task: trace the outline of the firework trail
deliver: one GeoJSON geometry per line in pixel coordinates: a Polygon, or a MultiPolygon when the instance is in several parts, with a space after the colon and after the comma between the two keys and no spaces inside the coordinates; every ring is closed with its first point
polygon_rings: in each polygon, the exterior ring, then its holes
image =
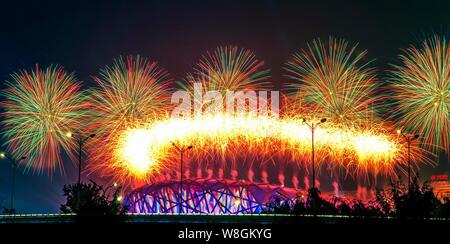
{"type": "MultiPolygon", "coordinates": [[[[171,165],[177,168],[179,160],[177,151],[173,148],[171,142],[175,141],[183,147],[195,145],[185,160],[187,166],[192,161],[200,162],[200,168],[210,169],[208,162],[219,162],[219,168],[228,168],[234,163],[241,169],[247,167],[258,166],[264,169],[264,161],[256,156],[271,155],[271,162],[278,164],[289,160],[309,169],[311,135],[309,128],[301,123],[301,119],[289,118],[282,119],[247,116],[233,116],[217,114],[193,119],[171,119],[155,121],[140,128],[131,129],[117,140],[121,142],[112,150],[117,166],[115,170],[118,180],[132,178],[153,183],[155,171],[151,169],[171,165]],[[257,158],[249,166],[247,160],[239,160],[243,155],[253,155],[257,158]],[[225,155],[226,160],[221,161],[216,157],[207,158],[207,155],[225,155]]],[[[356,177],[365,176],[369,173],[395,176],[396,169],[403,167],[404,162],[402,153],[405,149],[402,139],[394,133],[389,134],[384,128],[378,127],[371,130],[354,128],[345,130],[330,123],[316,131],[316,152],[318,165],[329,164],[338,164],[356,177]]],[[[413,162],[419,162],[426,161],[420,148],[413,146],[412,151],[413,162]]]]}
{"type": "Polygon", "coordinates": [[[80,84],[72,74],[68,74],[60,67],[49,67],[43,70],[36,65],[36,69],[30,72],[23,70],[12,75],[13,80],[7,82],[7,88],[0,93],[5,99],[0,105],[5,109],[2,114],[4,129],[3,134],[7,145],[15,157],[26,156],[25,165],[27,170],[31,169],[39,174],[46,170],[50,175],[57,168],[64,172],[64,167],[62,163],[60,154],[62,150],[74,159],[74,151],[75,141],[65,135],[75,130],[79,130],[86,115],[87,105],[83,96],[80,92],[80,84]]]}
{"type": "Polygon", "coordinates": [[[373,121],[374,117],[375,102],[379,99],[374,92],[378,86],[373,69],[368,67],[369,63],[364,63],[367,51],[357,52],[357,45],[351,47],[346,41],[335,39],[330,37],[327,44],[318,39],[309,44],[307,49],[303,49],[298,53],[294,54],[292,60],[287,63],[285,70],[289,73],[288,77],[294,81],[287,84],[287,88],[291,91],[292,100],[297,103],[298,107],[306,107],[310,108],[309,114],[320,117],[325,117],[335,122],[341,123],[346,126],[351,126],[357,124],[366,124],[369,119],[373,121]]]}
{"type": "Polygon", "coordinates": [[[401,61],[401,65],[393,65],[393,70],[390,74],[391,87],[393,88],[393,98],[396,100],[392,103],[395,107],[393,115],[399,126],[412,133],[418,133],[423,139],[428,148],[432,148],[436,151],[439,148],[443,148],[448,154],[449,144],[449,128],[450,122],[449,118],[450,104],[450,52],[448,41],[444,38],[436,36],[423,42],[421,47],[417,48],[413,46],[404,50],[399,57],[401,61]]]}

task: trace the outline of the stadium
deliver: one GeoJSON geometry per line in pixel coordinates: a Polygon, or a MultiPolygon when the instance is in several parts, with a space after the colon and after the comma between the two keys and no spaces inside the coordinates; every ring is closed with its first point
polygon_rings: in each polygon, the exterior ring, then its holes
{"type": "Polygon", "coordinates": [[[129,213],[173,213],[196,214],[245,214],[262,213],[269,204],[273,202],[278,198],[282,201],[291,201],[298,197],[304,196],[305,192],[300,190],[262,183],[258,183],[242,181],[207,179],[185,179],[180,186],[181,181],[165,181],[138,188],[132,191],[125,200],[125,204],[130,207],[129,213]],[[180,190],[182,186],[182,193],[180,196],[180,190]]]}

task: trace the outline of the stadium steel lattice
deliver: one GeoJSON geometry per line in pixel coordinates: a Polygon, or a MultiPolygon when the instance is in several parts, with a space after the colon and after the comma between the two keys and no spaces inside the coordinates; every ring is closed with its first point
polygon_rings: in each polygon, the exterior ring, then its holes
{"type": "Polygon", "coordinates": [[[261,213],[268,204],[273,202],[277,197],[282,201],[294,199],[299,194],[303,194],[299,190],[266,184],[250,182],[212,179],[185,179],[182,184],[183,188],[182,195],[180,198],[180,181],[168,181],[156,183],[136,189],[129,194],[124,202],[130,207],[129,213],[170,213],[219,214],[242,214],[261,213]]]}

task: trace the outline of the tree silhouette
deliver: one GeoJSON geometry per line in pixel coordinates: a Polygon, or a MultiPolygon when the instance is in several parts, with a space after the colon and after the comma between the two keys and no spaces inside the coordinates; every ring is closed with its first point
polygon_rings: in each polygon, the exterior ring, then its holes
{"type": "Polygon", "coordinates": [[[395,182],[391,182],[391,188],[392,198],[394,202],[395,206],[395,216],[402,219],[409,218],[420,219],[432,217],[436,215],[436,211],[439,207],[440,203],[434,194],[430,185],[426,182],[422,184],[422,186],[419,185],[417,176],[415,177],[412,182],[410,187],[405,186],[404,184],[399,181],[395,182]]]}
{"type": "Polygon", "coordinates": [[[450,199],[448,198],[443,199],[444,203],[440,205],[442,206],[440,207],[438,217],[445,218],[450,218],[450,199]]]}
{"type": "Polygon", "coordinates": [[[308,191],[308,197],[306,201],[306,208],[308,213],[315,214],[337,214],[337,210],[333,204],[324,199],[320,196],[321,192],[316,188],[310,188],[308,191]]]}
{"type": "Polygon", "coordinates": [[[125,215],[128,209],[127,207],[121,204],[119,196],[120,188],[116,187],[112,195],[108,194],[108,188],[105,189],[93,181],[90,183],[78,183],[70,185],[64,185],[63,191],[67,201],[65,204],[61,205],[60,210],[64,213],[76,213],[75,222],[98,222],[119,223],[125,221],[125,215]]]}

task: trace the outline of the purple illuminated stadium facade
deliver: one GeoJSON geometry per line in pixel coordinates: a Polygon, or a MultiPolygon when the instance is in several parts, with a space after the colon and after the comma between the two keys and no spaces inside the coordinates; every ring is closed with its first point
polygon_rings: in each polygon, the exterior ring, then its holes
{"type": "Polygon", "coordinates": [[[259,213],[263,212],[268,205],[278,198],[282,201],[291,201],[297,197],[305,194],[304,192],[296,189],[267,184],[243,181],[208,179],[185,179],[182,184],[182,196],[180,196],[180,180],[164,181],[141,187],[134,190],[129,194],[125,200],[125,204],[130,207],[129,213],[162,213],[207,214],[246,214],[259,213]]]}

